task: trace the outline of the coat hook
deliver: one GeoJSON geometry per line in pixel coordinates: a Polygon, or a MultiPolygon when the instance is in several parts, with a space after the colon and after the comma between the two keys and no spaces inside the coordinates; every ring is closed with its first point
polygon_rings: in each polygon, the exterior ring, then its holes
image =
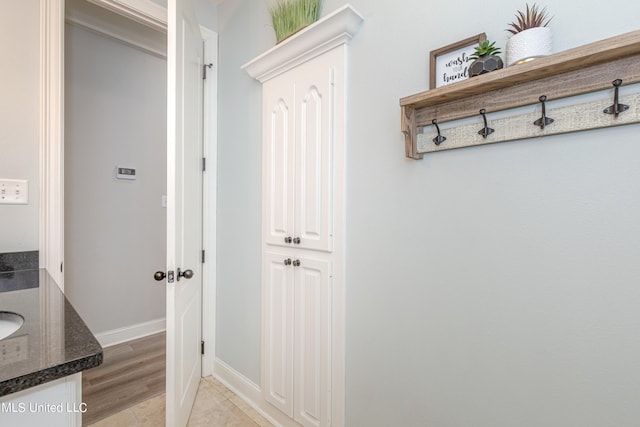
{"type": "Polygon", "coordinates": [[[604,113],[609,114],[614,114],[614,117],[618,117],[619,113],[623,112],[629,109],[629,105],[621,104],[619,102],[619,88],[622,83],[622,79],[617,79],[612,82],[615,89],[614,92],[614,103],[609,107],[603,110],[604,113]]]}
{"type": "Polygon", "coordinates": [[[545,126],[550,124],[554,122],[553,118],[546,117],[546,108],[545,103],[547,99],[547,95],[543,95],[539,97],[539,101],[541,102],[542,106],[542,115],[540,119],[536,120],[533,124],[540,127],[542,130],[546,127],[545,126]]]}
{"type": "Polygon", "coordinates": [[[439,126],[436,119],[434,119],[433,118],[432,123],[436,128],[438,134],[434,139],[433,137],[433,142],[438,146],[447,139],[447,138],[441,135],[439,126]]]}
{"type": "Polygon", "coordinates": [[[487,136],[494,132],[494,129],[488,127],[486,116],[486,109],[482,109],[478,112],[482,115],[484,123],[484,128],[478,131],[478,134],[483,136],[483,138],[487,138],[487,136]]]}

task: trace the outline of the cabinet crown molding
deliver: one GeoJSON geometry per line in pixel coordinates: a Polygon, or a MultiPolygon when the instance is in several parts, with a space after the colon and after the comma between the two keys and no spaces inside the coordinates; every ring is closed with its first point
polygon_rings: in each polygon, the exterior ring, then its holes
{"type": "Polygon", "coordinates": [[[347,4],[309,26],[260,55],[241,67],[253,78],[262,83],[292,68],[324,53],[339,45],[347,43],[355,34],[364,18],[351,5],[347,4]]]}

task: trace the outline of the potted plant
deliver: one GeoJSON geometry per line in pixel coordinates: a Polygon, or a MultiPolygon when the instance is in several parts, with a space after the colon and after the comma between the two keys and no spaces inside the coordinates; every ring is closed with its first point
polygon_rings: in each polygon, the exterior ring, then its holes
{"type": "Polygon", "coordinates": [[[469,58],[475,60],[470,64],[468,72],[470,77],[473,77],[503,68],[504,64],[501,58],[497,56],[500,52],[499,48],[495,47],[495,42],[491,42],[488,40],[484,40],[479,43],[474,52],[469,58]]]}
{"type": "Polygon", "coordinates": [[[272,19],[273,26],[276,34],[276,39],[278,43],[307,26],[318,20],[320,16],[321,4],[321,0],[277,0],[269,9],[272,19]]]}
{"type": "Polygon", "coordinates": [[[551,29],[547,26],[552,19],[545,8],[540,9],[535,3],[530,7],[527,3],[525,12],[517,11],[515,21],[508,24],[511,27],[506,30],[513,34],[507,41],[506,54],[506,58],[507,66],[525,62],[538,57],[549,55],[551,52],[551,29]]]}

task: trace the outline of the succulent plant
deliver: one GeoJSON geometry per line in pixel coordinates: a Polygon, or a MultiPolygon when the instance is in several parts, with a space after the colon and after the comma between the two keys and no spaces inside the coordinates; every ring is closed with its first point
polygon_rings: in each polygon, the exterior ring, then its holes
{"type": "Polygon", "coordinates": [[[531,28],[542,27],[546,27],[552,19],[547,12],[546,7],[541,9],[535,3],[530,7],[527,2],[525,12],[517,11],[516,16],[517,20],[508,24],[511,28],[505,30],[511,33],[515,34],[531,28]]]}
{"type": "Polygon", "coordinates": [[[497,55],[497,54],[501,53],[499,48],[495,47],[495,42],[491,42],[488,40],[482,40],[475,49],[474,53],[469,57],[472,60],[476,60],[482,57],[493,55],[497,55]]]}

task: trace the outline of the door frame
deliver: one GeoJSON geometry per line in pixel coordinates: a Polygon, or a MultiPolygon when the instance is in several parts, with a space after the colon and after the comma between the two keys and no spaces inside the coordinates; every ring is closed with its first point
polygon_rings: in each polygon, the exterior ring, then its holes
{"type": "MultiPolygon", "coordinates": [[[[65,0],[40,0],[40,99],[39,182],[40,186],[39,235],[40,267],[46,269],[60,288],[64,291],[64,117],[64,56],[65,0]]],[[[203,125],[204,154],[207,159],[207,170],[204,175],[203,190],[203,247],[206,251],[206,261],[203,268],[202,338],[208,345],[202,361],[202,377],[213,374],[215,350],[216,255],[217,159],[217,104],[218,36],[216,32],[201,26],[202,35],[205,42],[205,62],[214,64],[208,71],[210,78],[204,88],[203,125]]]]}

